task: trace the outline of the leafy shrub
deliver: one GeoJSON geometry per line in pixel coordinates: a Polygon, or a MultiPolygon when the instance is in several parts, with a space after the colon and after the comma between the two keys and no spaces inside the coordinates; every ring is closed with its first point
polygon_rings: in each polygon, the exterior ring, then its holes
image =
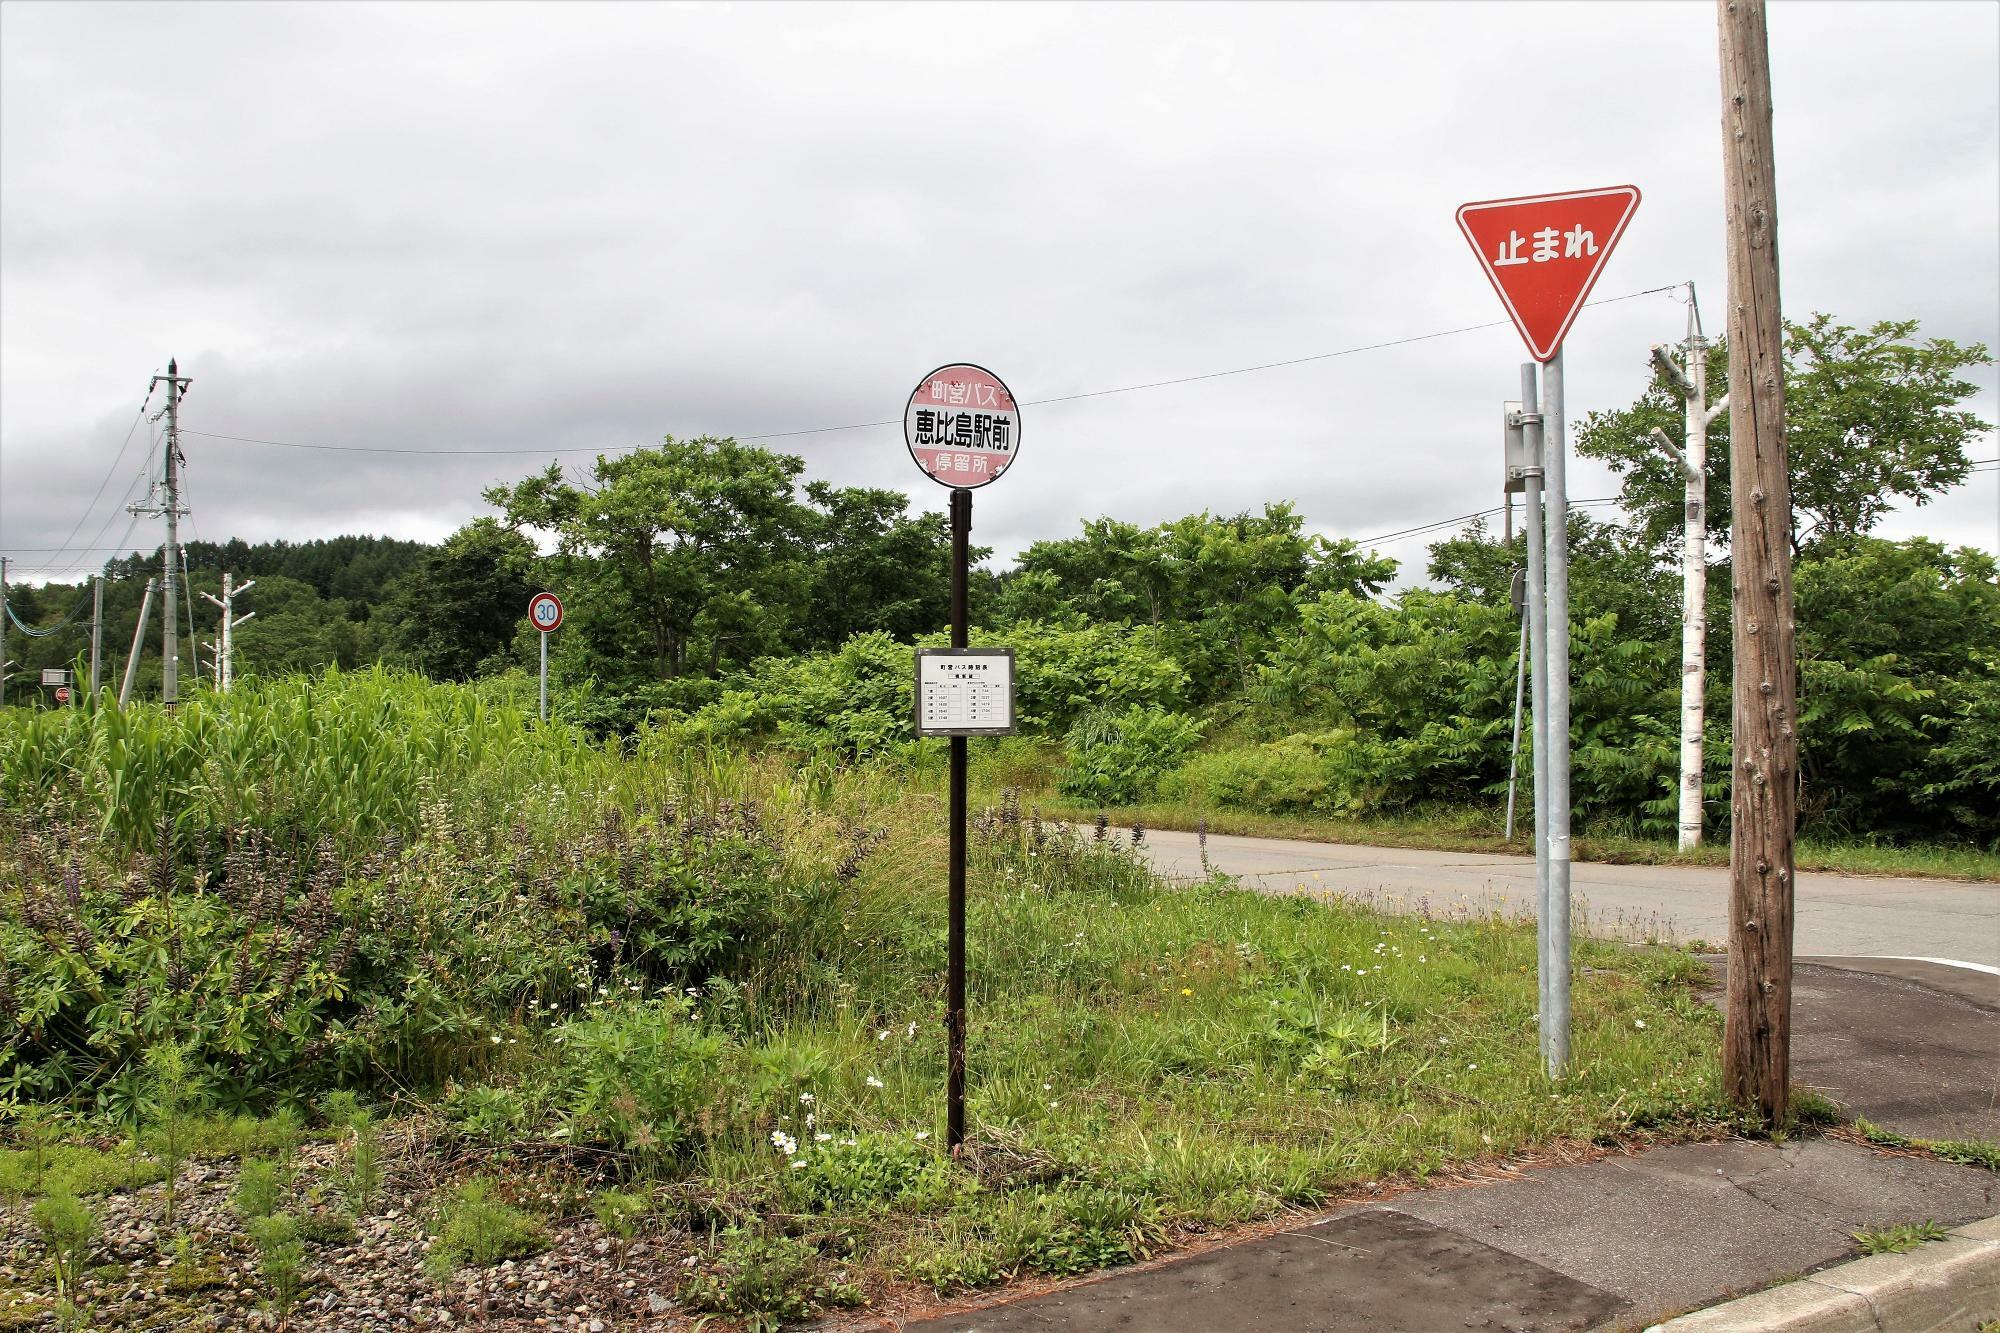
{"type": "Polygon", "coordinates": [[[219,853],[164,836],[159,853],[136,867],[92,833],[72,826],[13,820],[0,811],[0,1016],[18,1036],[0,1050],[0,1099],[94,1098],[98,1111],[137,1122],[153,1114],[155,1077],[129,1058],[134,1036],[173,1033],[185,1043],[184,1076],[232,1116],[281,1091],[394,1077],[421,1087],[488,1070],[519,1011],[552,1022],[587,1006],[611,978],[669,989],[736,976],[778,1003],[800,998],[824,974],[801,964],[841,937],[840,896],[872,842],[859,834],[844,860],[788,846],[753,807],[724,801],[707,810],[674,802],[635,820],[614,807],[560,841],[500,841],[462,826],[442,809],[412,842],[346,858],[328,841],[295,856],[250,830],[219,853]]]}
{"type": "Polygon", "coordinates": [[[724,1044],[722,1037],[699,1030],[688,1018],[684,1003],[657,1001],[590,1015],[560,1029],[563,1057],[550,1082],[550,1101],[565,1118],[574,1142],[607,1143],[655,1162],[671,1158],[695,1136],[703,1116],[713,1103],[724,1044]]]}
{"type": "Polygon", "coordinates": [[[1347,743],[1346,733],[1299,733],[1258,745],[1208,751],[1192,757],[1178,771],[1164,776],[1159,785],[1161,795],[1200,804],[1274,813],[1324,813],[1339,809],[1342,798],[1330,788],[1330,767],[1322,755],[1326,746],[1347,743]]]}
{"type": "Polygon", "coordinates": [[[466,1266],[486,1267],[506,1259],[527,1257],[547,1248],[548,1240],[542,1225],[520,1209],[496,1200],[493,1182],[478,1177],[460,1186],[442,1207],[426,1266],[436,1280],[444,1281],[458,1268],[466,1266]]]}
{"type": "Polygon", "coordinates": [[[1201,738],[1201,723],[1182,714],[1132,705],[1119,714],[1103,708],[1086,711],[1069,730],[1066,745],[1069,762],[1060,786],[1065,795],[1103,805],[1127,805],[1151,797],[1161,777],[1181,764],[1201,738]]]}
{"type": "Polygon", "coordinates": [[[960,1187],[948,1160],[906,1138],[869,1134],[846,1141],[836,1139],[802,1148],[783,1180],[786,1200],[798,1210],[824,1213],[876,1211],[897,1207],[927,1209],[940,1205],[960,1187]]]}

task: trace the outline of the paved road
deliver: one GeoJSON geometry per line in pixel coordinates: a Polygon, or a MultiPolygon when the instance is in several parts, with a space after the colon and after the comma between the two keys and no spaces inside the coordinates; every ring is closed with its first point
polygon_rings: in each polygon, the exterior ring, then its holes
{"type": "MultiPolygon", "coordinates": [[[[1533,859],[1486,853],[1457,853],[1209,835],[1210,864],[1261,890],[1276,893],[1335,894],[1372,900],[1388,908],[1413,908],[1425,900],[1440,915],[1462,908],[1532,916],[1535,892],[1533,859]]],[[[1923,879],[1854,877],[1808,873],[1799,875],[1794,950],[1800,956],[1934,958],[2000,968],[2000,884],[1923,879]]],[[[1719,867],[1629,866],[1578,862],[1572,870],[1572,895],[1589,931],[1619,937],[1726,942],[1727,869],[1719,867]]],[[[1163,875],[1194,878],[1203,873],[1195,834],[1149,829],[1145,846],[1163,875]]]]}

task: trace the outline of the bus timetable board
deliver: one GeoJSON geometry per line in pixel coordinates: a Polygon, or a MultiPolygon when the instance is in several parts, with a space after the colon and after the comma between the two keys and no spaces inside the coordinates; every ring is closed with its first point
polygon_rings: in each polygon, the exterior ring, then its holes
{"type": "Polygon", "coordinates": [[[1005,735],[1015,732],[1013,648],[919,648],[916,655],[915,728],[919,736],[1005,735]]]}

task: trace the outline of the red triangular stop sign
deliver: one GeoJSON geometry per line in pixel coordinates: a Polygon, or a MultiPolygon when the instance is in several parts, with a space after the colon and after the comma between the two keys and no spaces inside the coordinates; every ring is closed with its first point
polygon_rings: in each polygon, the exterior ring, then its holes
{"type": "Polygon", "coordinates": [[[1640,190],[1630,185],[1582,191],[1469,203],[1457,210],[1457,221],[1535,359],[1544,363],[1552,359],[1639,203],[1640,190]]]}

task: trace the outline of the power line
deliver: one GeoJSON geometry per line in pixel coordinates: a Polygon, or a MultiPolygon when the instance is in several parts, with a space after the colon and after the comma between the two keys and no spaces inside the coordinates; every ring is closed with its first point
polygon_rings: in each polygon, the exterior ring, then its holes
{"type": "MultiPolygon", "coordinates": [[[[1283,360],[1130,385],[1024,401],[1021,406],[1050,405],[1142,391],[1264,371],[1356,355],[1508,325],[1507,320],[1485,322],[1283,360]]],[[[490,449],[442,449],[306,443],[183,429],[181,433],[213,439],[266,446],[332,452],[359,452],[423,456],[492,457],[581,453],[603,454],[616,451],[598,446],[490,449]]],[[[731,435],[733,439],[746,442],[793,438],[896,425],[902,419],[893,418],[793,430],[731,435]]],[[[1683,284],[1673,284],[1585,303],[1594,307],[1677,290],[1683,284]]]]}
{"type": "Polygon", "coordinates": [[[143,420],[154,389],[150,384],[147,393],[124,437],[117,453],[107,470],[90,502],[64,540],[63,548],[58,548],[59,555],[76,536],[95,508],[126,455],[132,438],[143,420]]]}
{"type": "MultiPolygon", "coordinates": [[[[1374,537],[1356,540],[1358,546],[1367,547],[1450,528],[1476,519],[1500,514],[1505,506],[1498,506],[1446,519],[1432,522],[1374,537]]],[[[1579,507],[1618,503],[1621,497],[1610,496],[1568,501],[1568,507],[1574,509],[1579,507]]]]}

